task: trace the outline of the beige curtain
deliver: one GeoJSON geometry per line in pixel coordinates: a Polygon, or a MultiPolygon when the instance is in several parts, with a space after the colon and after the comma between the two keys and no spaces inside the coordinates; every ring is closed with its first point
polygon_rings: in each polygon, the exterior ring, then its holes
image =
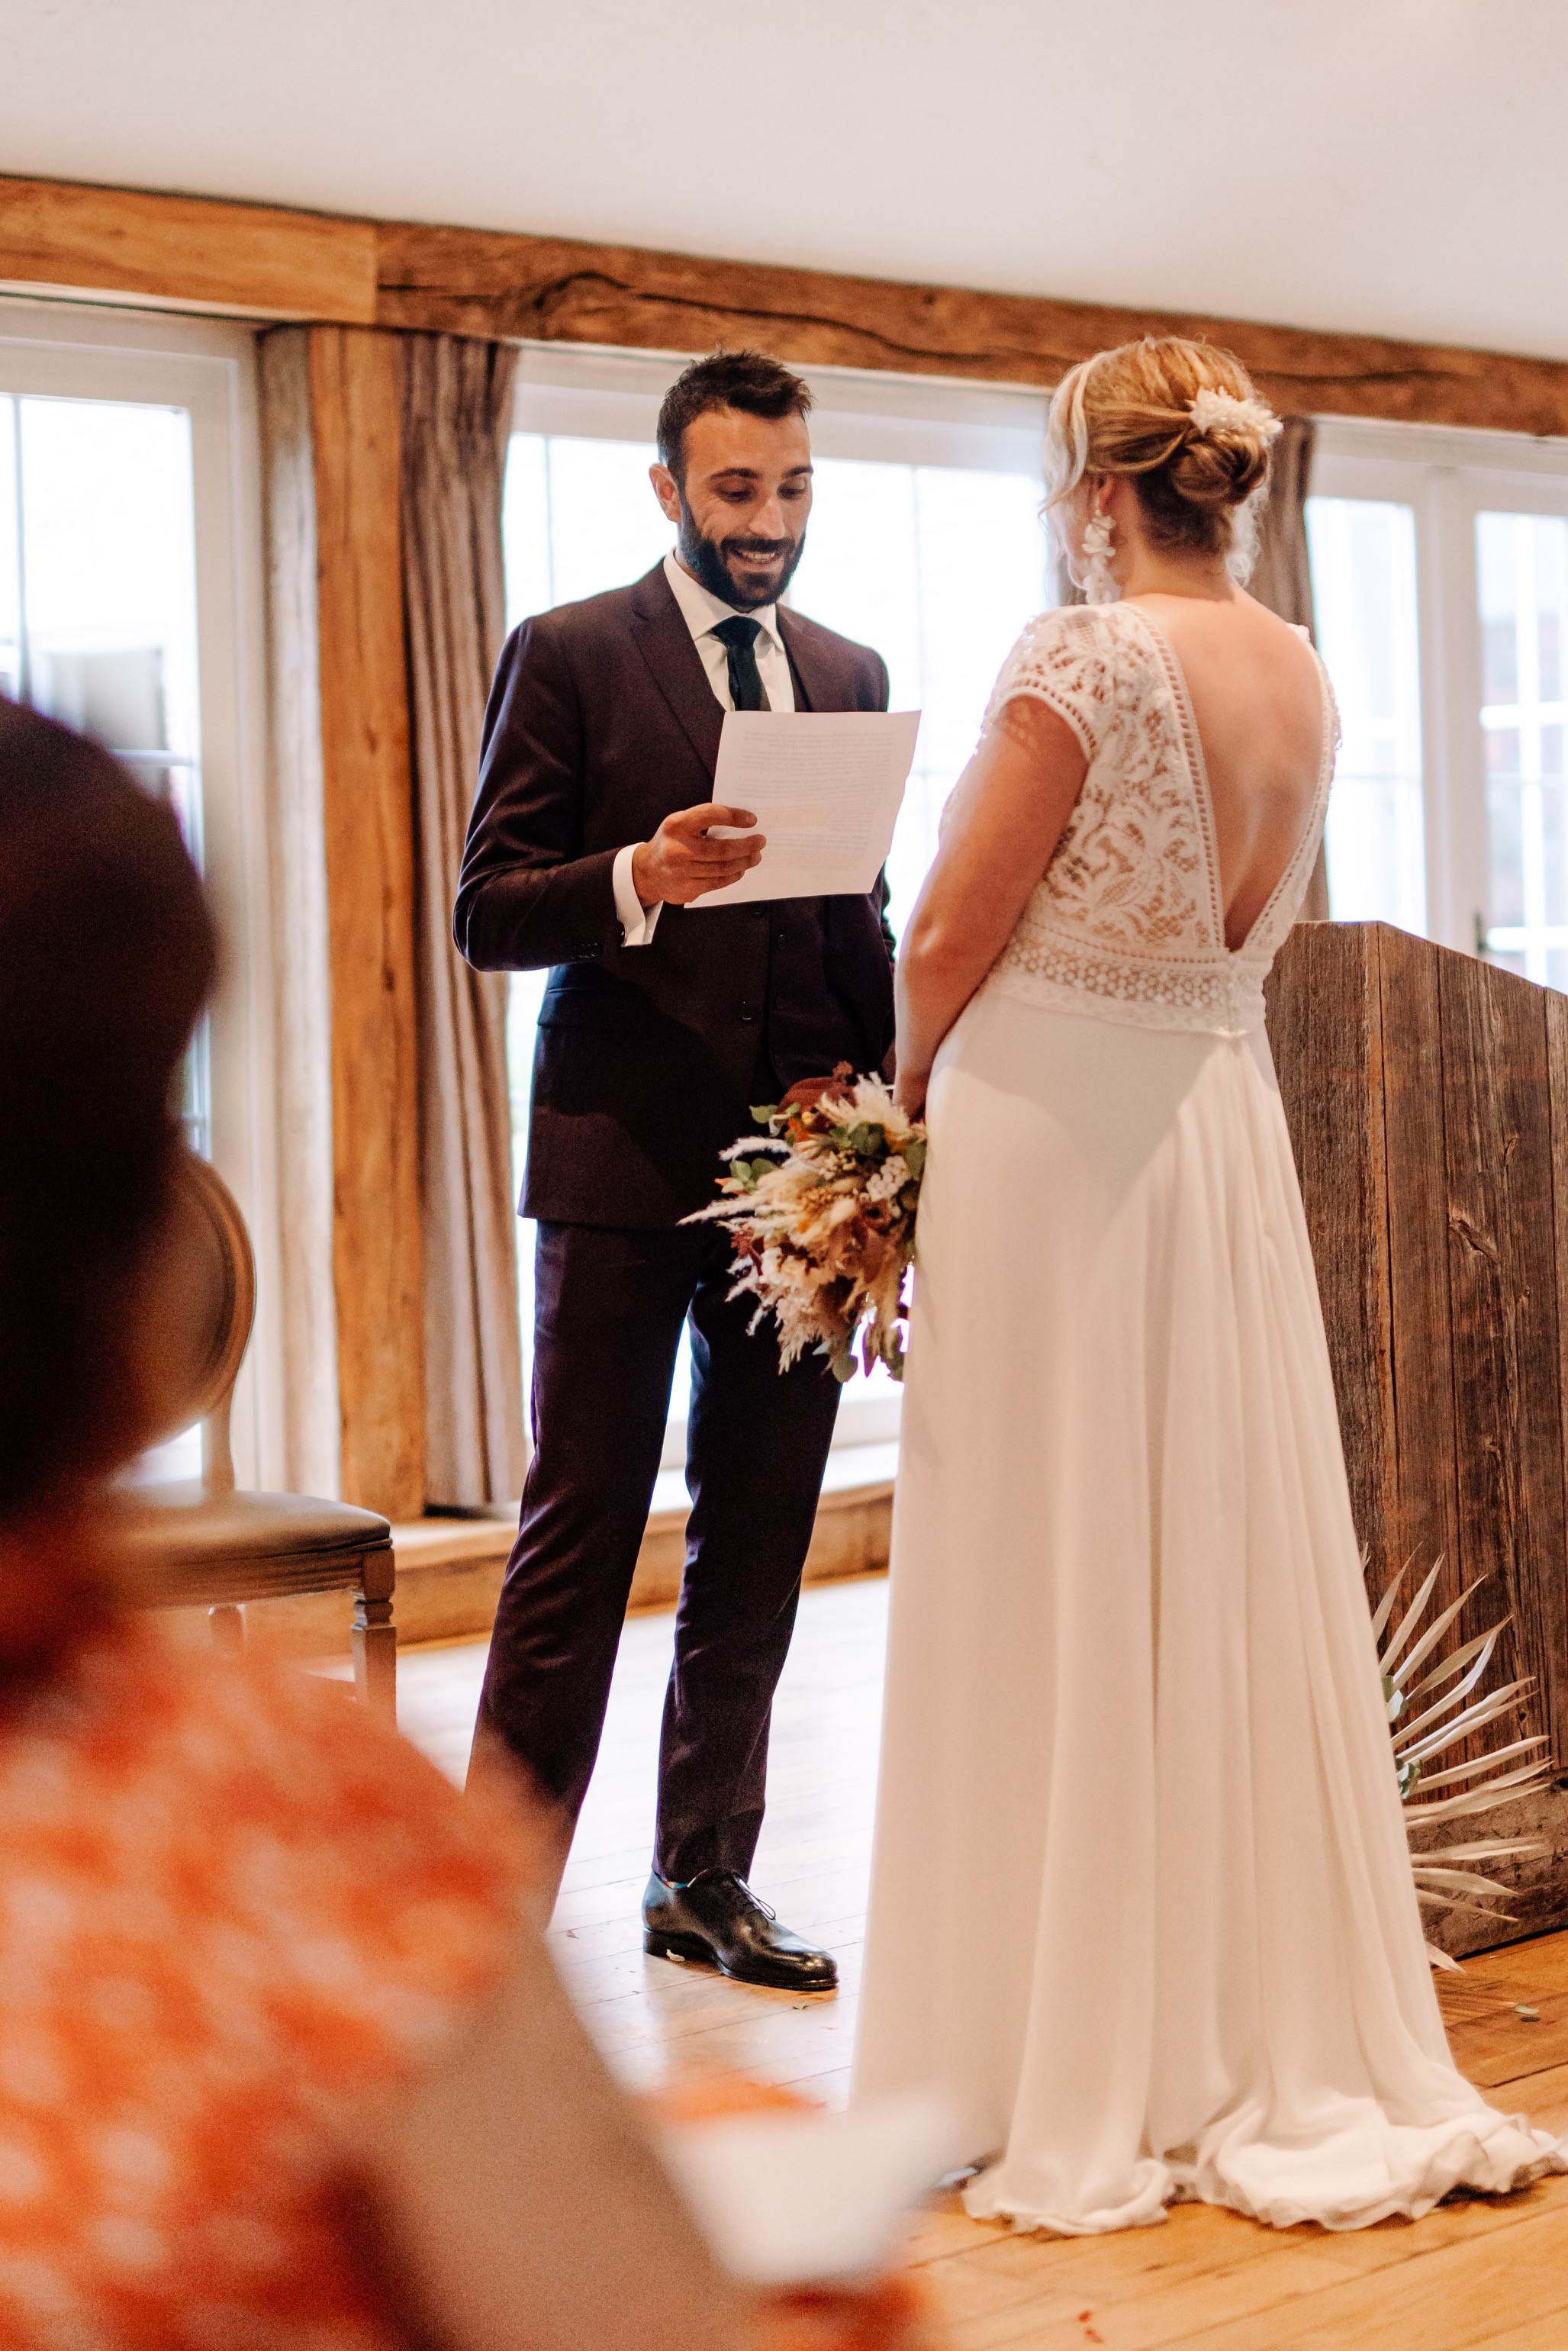
{"type": "Polygon", "coordinates": [[[427,1390],[427,1502],[439,1507],[475,1507],[513,1499],[520,1491],[525,1464],[509,1105],[505,1040],[507,978],[474,973],[455,951],[450,926],[465,828],[476,777],[482,715],[505,627],[501,518],[503,476],[517,351],[502,344],[444,336],[409,335],[402,339],[402,557],[415,796],[416,953],[427,1390]]]}
{"type": "MultiPolygon", "coordinates": [[[[1288,417],[1274,449],[1271,487],[1262,518],[1258,559],[1249,584],[1252,594],[1283,619],[1316,633],[1304,508],[1310,485],[1314,431],[1311,419],[1288,417]]],[[[1325,857],[1321,845],[1299,919],[1326,922],[1330,917],[1325,857]]]]}

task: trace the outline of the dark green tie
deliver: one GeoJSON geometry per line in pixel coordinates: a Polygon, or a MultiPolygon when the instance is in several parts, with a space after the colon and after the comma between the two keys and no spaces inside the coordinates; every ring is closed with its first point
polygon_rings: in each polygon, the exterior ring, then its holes
{"type": "Polygon", "coordinates": [[[755,653],[756,641],[761,631],[759,622],[738,615],[716,625],[712,632],[723,643],[727,650],[729,692],[736,711],[765,711],[770,707],[760,677],[755,653]]]}

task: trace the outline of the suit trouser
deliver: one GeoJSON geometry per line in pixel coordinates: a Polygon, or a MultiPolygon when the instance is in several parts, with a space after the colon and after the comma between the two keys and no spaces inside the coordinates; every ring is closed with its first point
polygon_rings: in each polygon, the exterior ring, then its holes
{"type": "Polygon", "coordinates": [[[684,1574],[662,1730],[654,1863],[663,1876],[681,1883],[711,1867],[748,1871],[763,1818],[771,1700],[789,1647],[840,1390],[824,1359],[812,1353],[781,1376],[771,1321],[747,1334],[755,1299],[728,1302],[730,1243],[714,1226],[637,1232],[541,1222],[538,1228],[532,1416],[535,1448],[492,1636],[475,1746],[479,1767],[498,1742],[524,1765],[539,1790],[574,1821],[588,1788],[598,1750],[624,1614],[659,1464],[682,1322],[691,1320],[692,1385],[686,1479],[691,1499],[684,1574]]]}

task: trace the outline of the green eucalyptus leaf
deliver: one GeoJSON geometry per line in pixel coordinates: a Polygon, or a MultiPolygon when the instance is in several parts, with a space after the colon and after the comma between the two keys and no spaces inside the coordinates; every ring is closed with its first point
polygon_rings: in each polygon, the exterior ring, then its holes
{"type": "Polygon", "coordinates": [[[887,1144],[886,1132],[881,1125],[866,1122],[858,1122],[853,1124],[838,1126],[831,1130],[831,1139],[837,1147],[861,1158],[876,1157],[885,1155],[887,1144]]]}

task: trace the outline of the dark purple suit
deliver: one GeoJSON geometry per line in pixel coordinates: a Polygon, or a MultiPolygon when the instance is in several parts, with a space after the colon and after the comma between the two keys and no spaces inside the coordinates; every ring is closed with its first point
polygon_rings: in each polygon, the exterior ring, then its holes
{"type": "MultiPolygon", "coordinates": [[[[690,1317],[694,1372],[687,1477],[693,1504],[661,1756],[656,1867],[678,1882],[716,1865],[747,1872],[762,1819],[769,1707],[789,1644],[839,1391],[820,1357],[781,1377],[770,1332],[747,1335],[747,1304],[728,1304],[727,1248],[712,1228],[681,1228],[680,1218],[713,1196],[720,1148],[749,1130],[749,1106],[842,1061],[873,1069],[892,1041],[892,950],[884,893],[696,911],[665,905],[650,946],[622,949],[611,876],[616,852],[677,810],[710,799],[723,714],[661,567],[632,586],[529,620],[504,648],[486,716],[481,770],[454,920],[458,947],[480,969],[553,967],[539,1020],[523,1213],[538,1218],[532,1461],[491,1646],[476,1753],[508,1749],[574,1817],[593,1767],[624,1609],[657,1468],[681,1325],[690,1317]]],[[[875,653],[781,610],[799,710],[885,709],[888,674],[875,653]]]]}

